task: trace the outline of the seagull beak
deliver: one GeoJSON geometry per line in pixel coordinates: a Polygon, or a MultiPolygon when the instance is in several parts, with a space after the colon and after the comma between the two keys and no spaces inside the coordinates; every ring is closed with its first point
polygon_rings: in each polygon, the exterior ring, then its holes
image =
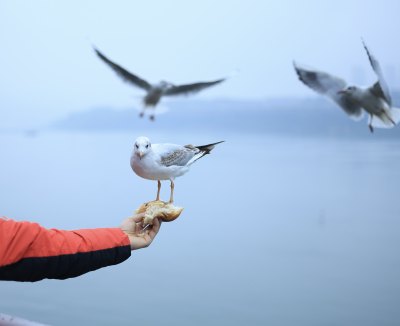
{"type": "Polygon", "coordinates": [[[341,89],[343,90],[340,90],[336,93],[340,95],[346,94],[346,89],[341,89]]]}
{"type": "Polygon", "coordinates": [[[138,153],[140,160],[141,160],[144,155],[144,153],[142,152],[138,152],[138,153]]]}

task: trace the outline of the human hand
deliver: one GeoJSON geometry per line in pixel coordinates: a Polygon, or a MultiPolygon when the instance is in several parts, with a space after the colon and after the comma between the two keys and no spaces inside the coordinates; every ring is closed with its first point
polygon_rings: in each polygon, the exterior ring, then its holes
{"type": "Polygon", "coordinates": [[[161,223],[156,217],[153,221],[153,225],[143,230],[143,226],[142,221],[143,221],[144,213],[141,213],[129,218],[125,219],[122,223],[120,227],[123,232],[128,236],[131,244],[131,249],[134,250],[144,248],[149,246],[157,234],[160,228],[161,223]]]}

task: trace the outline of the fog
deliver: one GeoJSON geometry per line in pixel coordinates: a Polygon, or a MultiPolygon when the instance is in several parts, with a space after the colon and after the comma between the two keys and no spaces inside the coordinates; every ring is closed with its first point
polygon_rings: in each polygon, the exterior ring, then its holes
{"type": "MultiPolygon", "coordinates": [[[[376,81],[361,43],[362,36],[382,65],[389,87],[395,91],[399,83],[399,46],[395,35],[399,29],[399,1],[381,1],[378,5],[361,1],[246,1],[159,2],[115,1],[9,1],[0,1],[0,158],[0,216],[37,222],[48,228],[68,229],[116,227],[142,203],[156,198],[157,183],[139,178],[130,170],[129,159],[135,137],[146,134],[153,143],[166,142],[201,145],[225,139],[214,151],[194,164],[188,174],[175,181],[175,202],[185,208],[179,220],[162,225],[160,233],[149,248],[132,252],[132,257],[121,264],[63,281],[45,280],[35,283],[0,282],[0,312],[52,325],[338,325],[399,325],[400,261],[398,253],[400,226],[398,196],[400,156],[398,127],[369,133],[366,121],[352,122],[340,108],[313,93],[296,79],[292,60],[333,73],[357,84],[371,84],[376,81]],[[223,83],[193,96],[161,102],[155,123],[138,117],[137,104],[142,92],[124,83],[93,53],[92,43],[114,61],[151,82],[164,79],[178,84],[218,78],[238,69],[239,74],[223,83]]],[[[168,183],[163,184],[162,199],[170,198],[168,183]]],[[[395,105],[399,106],[399,92],[392,92],[395,105]]]]}
{"type": "Polygon", "coordinates": [[[96,57],[91,47],[92,43],[117,63],[152,82],[164,79],[178,84],[222,77],[237,69],[241,72],[238,76],[219,86],[198,94],[197,98],[236,98],[256,99],[293,96],[315,96],[298,81],[292,67],[293,60],[333,73],[352,82],[367,84],[376,80],[361,44],[362,36],[382,65],[390,86],[394,89],[399,87],[399,43],[395,42],[400,25],[398,17],[399,1],[381,1],[379,5],[359,0],[349,2],[341,0],[330,3],[317,1],[204,1],[196,3],[174,0],[167,3],[156,1],[116,1],[111,4],[106,1],[18,1],[6,0],[0,2],[0,41],[3,49],[0,53],[0,128],[46,124],[68,113],[102,105],[133,106],[135,97],[143,93],[125,84],[96,57]]]}

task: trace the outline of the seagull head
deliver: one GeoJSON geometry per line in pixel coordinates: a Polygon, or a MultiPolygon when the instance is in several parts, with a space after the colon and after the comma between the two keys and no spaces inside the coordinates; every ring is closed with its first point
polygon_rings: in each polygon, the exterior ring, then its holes
{"type": "Polygon", "coordinates": [[[357,94],[360,89],[358,87],[354,86],[349,86],[347,87],[342,89],[337,92],[340,95],[346,95],[353,96],[357,94]]]}
{"type": "Polygon", "coordinates": [[[150,141],[147,137],[141,136],[136,139],[134,146],[134,153],[141,159],[149,152],[151,151],[151,145],[150,141]]]}
{"type": "Polygon", "coordinates": [[[171,83],[163,80],[159,82],[159,87],[164,90],[168,89],[173,86],[171,83]]]}

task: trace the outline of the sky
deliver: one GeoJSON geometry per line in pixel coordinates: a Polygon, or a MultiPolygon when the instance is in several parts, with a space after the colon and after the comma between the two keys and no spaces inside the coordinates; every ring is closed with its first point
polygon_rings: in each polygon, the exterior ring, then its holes
{"type": "Polygon", "coordinates": [[[400,44],[396,35],[400,28],[400,1],[388,0],[378,2],[336,0],[332,1],[297,1],[293,0],[267,1],[204,0],[198,1],[171,0],[167,1],[62,1],[46,1],[0,0],[0,128],[44,124],[77,111],[98,107],[130,107],[142,92],[124,83],[94,55],[91,45],[95,44],[104,54],[127,69],[152,82],[164,79],[177,84],[220,78],[237,69],[240,73],[223,84],[196,95],[198,99],[228,98],[233,99],[253,99],[316,96],[296,79],[292,65],[293,61],[330,72],[351,82],[372,83],[375,79],[361,44],[361,36],[381,63],[391,89],[400,88],[400,44]]]}

